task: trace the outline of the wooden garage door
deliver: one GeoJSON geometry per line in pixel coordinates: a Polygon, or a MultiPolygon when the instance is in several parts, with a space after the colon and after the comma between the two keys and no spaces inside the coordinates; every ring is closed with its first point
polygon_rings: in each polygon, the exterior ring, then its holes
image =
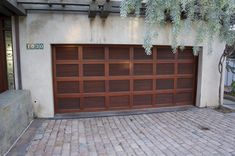
{"type": "Polygon", "coordinates": [[[53,66],[55,113],[76,112],[80,112],[99,111],[125,109],[160,107],[187,105],[193,105],[195,101],[196,81],[197,58],[192,55],[192,48],[187,48],[182,52],[173,55],[170,47],[154,47],[152,56],[147,56],[141,46],[131,46],[89,45],[53,45],[53,66]]]}

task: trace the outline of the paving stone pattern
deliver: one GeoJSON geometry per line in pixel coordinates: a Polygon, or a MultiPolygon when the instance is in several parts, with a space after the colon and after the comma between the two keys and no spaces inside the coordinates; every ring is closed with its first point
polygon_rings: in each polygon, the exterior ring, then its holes
{"type": "Polygon", "coordinates": [[[26,155],[47,156],[55,155],[62,156],[126,156],[133,156],[137,155],[142,156],[156,156],[167,155],[171,156],[175,155],[184,156],[203,155],[207,156],[214,155],[227,155],[225,156],[235,155],[235,117],[220,113],[210,109],[202,109],[195,108],[185,111],[147,114],[139,115],[106,117],[79,119],[53,120],[44,120],[42,124],[38,129],[35,135],[28,146],[26,155]]]}

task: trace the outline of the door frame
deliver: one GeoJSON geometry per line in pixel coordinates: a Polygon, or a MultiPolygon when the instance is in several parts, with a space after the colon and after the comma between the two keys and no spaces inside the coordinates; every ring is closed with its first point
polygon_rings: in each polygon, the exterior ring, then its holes
{"type": "Polygon", "coordinates": [[[6,50],[5,43],[4,39],[5,40],[3,24],[4,20],[7,17],[0,17],[0,93],[6,91],[8,88],[7,72],[6,57],[6,50]]]}

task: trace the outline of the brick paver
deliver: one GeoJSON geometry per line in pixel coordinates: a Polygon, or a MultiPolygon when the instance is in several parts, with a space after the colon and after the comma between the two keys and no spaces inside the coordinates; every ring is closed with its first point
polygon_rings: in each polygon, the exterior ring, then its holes
{"type": "Polygon", "coordinates": [[[44,120],[42,124],[37,131],[26,150],[28,156],[35,155],[52,156],[50,155],[75,156],[130,156],[134,155],[142,156],[167,155],[171,156],[176,155],[182,156],[183,155],[190,156],[197,155],[203,155],[207,156],[214,155],[227,155],[225,156],[235,155],[235,117],[217,112],[211,109],[201,109],[195,108],[190,110],[184,111],[160,113],[146,114],[141,115],[121,116],[106,117],[79,119],[49,120],[44,120]]]}

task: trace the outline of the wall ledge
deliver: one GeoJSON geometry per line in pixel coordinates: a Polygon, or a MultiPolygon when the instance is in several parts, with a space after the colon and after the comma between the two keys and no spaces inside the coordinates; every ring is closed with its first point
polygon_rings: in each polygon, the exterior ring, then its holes
{"type": "Polygon", "coordinates": [[[26,90],[8,90],[0,94],[0,109],[3,109],[12,104],[13,104],[23,96],[30,96],[30,91],[26,90]]]}

